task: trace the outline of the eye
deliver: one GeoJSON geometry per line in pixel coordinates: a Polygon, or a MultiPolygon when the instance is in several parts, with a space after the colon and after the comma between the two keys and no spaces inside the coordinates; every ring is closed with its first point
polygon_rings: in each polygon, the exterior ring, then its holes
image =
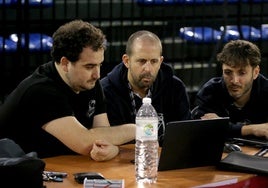
{"type": "Polygon", "coordinates": [[[151,64],[155,64],[159,62],[158,59],[152,59],[151,62],[151,64]]]}
{"type": "Polygon", "coordinates": [[[85,68],[88,70],[94,69],[96,67],[101,67],[102,65],[102,63],[98,64],[89,64],[85,65],[85,68]]]}
{"type": "Polygon", "coordinates": [[[248,72],[244,71],[239,71],[239,75],[242,76],[246,74],[248,72]]]}
{"type": "Polygon", "coordinates": [[[138,59],[137,62],[141,64],[146,64],[147,60],[145,59],[138,59]]]}
{"type": "Polygon", "coordinates": [[[224,70],[224,74],[228,76],[231,75],[231,71],[226,70],[225,72],[224,70]]]}
{"type": "Polygon", "coordinates": [[[89,70],[94,68],[96,66],[94,65],[86,65],[85,68],[89,70]]]}

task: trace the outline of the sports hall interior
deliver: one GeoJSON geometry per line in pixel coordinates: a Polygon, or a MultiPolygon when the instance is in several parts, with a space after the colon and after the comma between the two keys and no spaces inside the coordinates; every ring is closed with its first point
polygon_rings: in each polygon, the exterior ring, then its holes
{"type": "Polygon", "coordinates": [[[50,53],[53,32],[61,25],[73,19],[80,19],[88,21],[102,30],[107,38],[107,47],[101,73],[101,77],[105,76],[115,65],[121,62],[121,57],[125,50],[125,45],[128,38],[135,31],[144,29],[152,31],[159,36],[163,45],[164,62],[172,66],[175,74],[185,83],[190,99],[190,104],[194,106],[195,95],[203,83],[212,77],[221,75],[221,68],[216,61],[216,55],[226,42],[235,39],[246,39],[258,45],[262,54],[261,73],[267,76],[268,72],[267,60],[268,56],[268,0],[0,0],[0,105],[6,97],[17,85],[23,79],[33,72],[38,66],[51,60],[50,53]]]}

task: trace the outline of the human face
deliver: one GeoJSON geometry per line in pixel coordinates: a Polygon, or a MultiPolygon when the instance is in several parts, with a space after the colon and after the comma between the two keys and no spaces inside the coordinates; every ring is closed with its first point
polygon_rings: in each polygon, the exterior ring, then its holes
{"type": "Polygon", "coordinates": [[[104,51],[105,50],[101,49],[97,51],[93,51],[90,47],[85,47],[79,56],[79,60],[73,63],[69,62],[67,65],[67,69],[66,74],[67,83],[77,94],[81,91],[88,90],[94,88],[96,82],[100,77],[100,67],[104,59],[104,51]]]}
{"type": "Polygon", "coordinates": [[[154,42],[146,40],[142,40],[136,39],[136,40],[133,45],[132,54],[129,56],[125,54],[124,54],[122,58],[125,65],[128,69],[128,79],[130,83],[134,90],[141,91],[141,90],[145,91],[146,90],[152,85],[156,78],[161,64],[163,60],[163,56],[161,56],[161,50],[159,46],[154,42]]]}
{"type": "Polygon", "coordinates": [[[232,96],[236,101],[239,100],[244,100],[249,99],[250,94],[252,87],[253,82],[257,77],[259,73],[259,66],[258,66],[254,68],[249,65],[248,65],[244,67],[232,67],[225,64],[223,64],[222,67],[223,73],[223,77],[228,91],[230,96],[232,96]]]}

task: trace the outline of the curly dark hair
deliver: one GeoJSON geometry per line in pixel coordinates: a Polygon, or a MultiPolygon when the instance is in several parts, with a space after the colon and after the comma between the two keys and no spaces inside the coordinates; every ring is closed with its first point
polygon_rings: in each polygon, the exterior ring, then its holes
{"type": "Polygon", "coordinates": [[[244,40],[234,40],[229,42],[224,46],[224,47],[222,51],[217,55],[217,59],[221,64],[225,64],[230,66],[233,67],[237,67],[251,65],[249,66],[255,67],[259,65],[261,61],[261,54],[259,49],[256,45],[251,42],[244,40]]]}
{"type": "Polygon", "coordinates": [[[51,55],[54,61],[58,63],[63,56],[67,57],[72,63],[78,60],[80,54],[85,47],[91,47],[94,52],[100,49],[106,49],[106,40],[105,36],[102,31],[91,24],[87,22],[80,20],[75,20],[67,23],[61,26],[57,29],[53,35],[53,46],[51,51],[51,55]]]}

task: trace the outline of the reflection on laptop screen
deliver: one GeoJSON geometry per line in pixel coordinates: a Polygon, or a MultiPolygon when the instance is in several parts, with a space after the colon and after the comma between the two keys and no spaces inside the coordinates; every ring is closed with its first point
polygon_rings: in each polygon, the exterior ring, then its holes
{"type": "Polygon", "coordinates": [[[179,121],[171,122],[167,123],[166,128],[165,135],[160,156],[159,161],[159,165],[158,169],[159,171],[176,169],[185,168],[215,165],[221,160],[224,145],[226,138],[226,134],[228,127],[229,118],[219,118],[221,119],[201,120],[202,119],[196,120],[179,121]]]}

